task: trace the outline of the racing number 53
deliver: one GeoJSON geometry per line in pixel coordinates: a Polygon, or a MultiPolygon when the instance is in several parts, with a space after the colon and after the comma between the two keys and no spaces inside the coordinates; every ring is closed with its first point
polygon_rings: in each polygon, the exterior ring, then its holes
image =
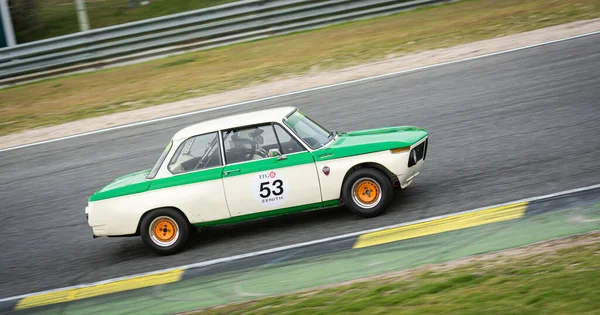
{"type": "Polygon", "coordinates": [[[276,196],[280,196],[284,191],[283,186],[283,182],[281,179],[277,179],[272,182],[272,183],[268,181],[266,182],[262,182],[260,185],[260,197],[265,198],[267,198],[272,194],[276,196]]]}

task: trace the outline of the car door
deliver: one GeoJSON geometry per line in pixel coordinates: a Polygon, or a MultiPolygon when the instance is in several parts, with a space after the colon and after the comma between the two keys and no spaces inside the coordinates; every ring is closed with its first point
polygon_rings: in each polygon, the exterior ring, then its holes
{"type": "Polygon", "coordinates": [[[277,124],[264,124],[223,131],[222,136],[226,165],[223,169],[223,183],[227,202],[231,216],[237,216],[250,215],[273,211],[284,213],[321,207],[321,193],[313,156],[303,146],[290,136],[284,128],[277,124]]]}
{"type": "Polygon", "coordinates": [[[176,207],[185,213],[190,223],[207,222],[231,218],[229,212],[222,183],[222,174],[223,166],[219,132],[212,132],[191,137],[181,142],[166,165],[164,172],[168,172],[168,176],[160,176],[152,181],[150,188],[152,194],[142,201],[154,205],[150,209],[160,205],[176,207]]]}

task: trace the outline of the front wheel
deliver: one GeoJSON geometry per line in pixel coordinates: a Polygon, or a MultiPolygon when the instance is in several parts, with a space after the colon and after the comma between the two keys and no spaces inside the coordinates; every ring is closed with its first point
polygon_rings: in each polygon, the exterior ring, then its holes
{"type": "Polygon", "coordinates": [[[143,241],[151,250],[160,255],[170,255],[180,251],[184,246],[188,238],[189,232],[189,225],[185,217],[178,212],[172,209],[157,209],[145,216],[140,225],[140,233],[143,241]]]}
{"type": "Polygon", "coordinates": [[[343,184],[342,195],[348,209],[352,212],[362,217],[374,217],[379,215],[384,212],[387,207],[392,200],[394,192],[392,183],[388,176],[378,170],[369,168],[363,168],[351,173],[343,184]]]}

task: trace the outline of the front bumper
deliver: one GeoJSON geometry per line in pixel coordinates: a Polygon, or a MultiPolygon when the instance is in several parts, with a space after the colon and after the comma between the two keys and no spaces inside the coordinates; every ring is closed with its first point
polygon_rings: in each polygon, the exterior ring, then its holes
{"type": "Polygon", "coordinates": [[[416,143],[412,145],[408,155],[408,159],[405,172],[403,174],[397,175],[399,182],[401,188],[404,189],[412,183],[413,179],[418,176],[423,165],[425,160],[427,151],[428,143],[428,137],[425,138],[416,143]]]}

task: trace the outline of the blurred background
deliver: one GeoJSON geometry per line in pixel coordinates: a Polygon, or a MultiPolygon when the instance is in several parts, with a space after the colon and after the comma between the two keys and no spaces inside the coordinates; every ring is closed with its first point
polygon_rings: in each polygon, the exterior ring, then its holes
{"type": "Polygon", "coordinates": [[[157,0],[150,1],[128,0],[88,0],[84,1],[54,0],[8,0],[14,25],[16,39],[18,43],[24,43],[81,31],[77,16],[77,2],[84,3],[89,22],[89,28],[93,29],[172,14],[208,7],[235,1],[235,0],[157,0]]]}
{"type": "Polygon", "coordinates": [[[279,306],[287,313],[328,310],[332,313],[471,312],[580,314],[597,312],[596,292],[599,282],[600,176],[600,0],[321,0],[194,0],[0,0],[0,224],[0,312],[21,314],[23,308],[42,314],[163,314],[261,298],[369,277],[367,286],[349,284],[344,289],[259,301],[239,311],[234,304],[221,312],[269,314],[279,306]],[[139,238],[93,238],[84,213],[90,195],[117,177],[152,167],[175,132],[191,124],[218,117],[281,106],[295,106],[330,130],[346,131],[411,124],[428,130],[431,143],[423,171],[408,189],[398,193],[384,216],[362,221],[342,207],[206,229],[193,237],[181,254],[161,258],[148,251],[139,238]],[[355,248],[362,232],[433,220],[425,235],[394,239],[387,243],[355,248]],[[492,222],[482,218],[477,226],[466,226],[459,213],[518,201],[520,216],[492,222]],[[492,261],[454,270],[452,260],[483,254],[492,261]],[[393,283],[377,283],[381,274],[422,268],[393,283]],[[513,259],[496,259],[494,252],[529,245],[513,259]],[[437,230],[440,217],[459,229],[437,230]],[[123,282],[97,283],[103,280],[134,276],[123,282]],[[138,276],[159,271],[159,276],[138,276]]]}

